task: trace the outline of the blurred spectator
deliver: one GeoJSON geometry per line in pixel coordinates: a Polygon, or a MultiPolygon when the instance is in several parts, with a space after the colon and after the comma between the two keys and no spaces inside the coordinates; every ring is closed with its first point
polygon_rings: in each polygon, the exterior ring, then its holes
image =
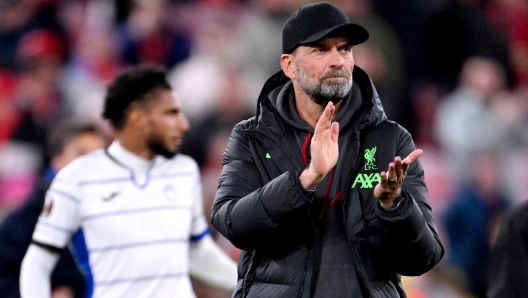
{"type": "Polygon", "coordinates": [[[53,120],[56,116],[60,114],[61,96],[58,86],[59,79],[65,59],[65,46],[59,36],[53,31],[46,29],[38,29],[26,33],[21,39],[17,47],[16,55],[16,59],[20,80],[16,95],[19,101],[18,104],[30,115],[33,121],[45,124],[53,120]]]}
{"type": "Polygon", "coordinates": [[[248,8],[246,13],[242,15],[239,27],[234,37],[234,41],[231,47],[234,56],[233,62],[238,68],[243,69],[250,79],[246,84],[251,85],[253,95],[252,98],[257,97],[261,86],[265,81],[269,77],[280,70],[280,65],[277,58],[282,54],[281,47],[281,36],[275,33],[281,31],[287,19],[291,13],[288,1],[280,0],[271,0],[267,1],[257,0],[250,0],[248,3],[248,8]]]}
{"type": "Polygon", "coordinates": [[[192,24],[196,26],[193,39],[195,42],[192,46],[191,55],[188,59],[178,64],[169,71],[169,81],[182,99],[182,108],[190,119],[192,126],[202,120],[205,116],[217,109],[220,102],[219,95],[228,92],[236,93],[242,91],[244,101],[240,103],[246,108],[253,108],[254,103],[249,101],[251,97],[243,94],[248,91],[243,84],[237,85],[238,89],[224,89],[230,87],[229,76],[235,71],[239,72],[238,77],[245,78],[243,69],[236,68],[233,63],[231,49],[237,27],[237,11],[230,8],[226,11],[220,10],[211,10],[206,7],[195,7],[193,11],[187,11],[195,17],[192,24]]]}
{"type": "Polygon", "coordinates": [[[16,69],[15,59],[18,43],[23,36],[30,31],[40,29],[46,29],[51,30],[58,34],[63,38],[62,34],[63,30],[58,20],[55,12],[58,1],[48,0],[2,0],[0,3],[0,67],[6,67],[12,69],[16,69]]]}
{"type": "MultiPolygon", "coordinates": [[[[101,28],[115,27],[116,9],[113,1],[101,0],[70,0],[66,1],[62,0],[56,0],[60,3],[57,8],[57,17],[63,28],[69,42],[69,46],[71,47],[75,46],[77,39],[82,36],[87,27],[92,28],[96,27],[101,28]]],[[[117,46],[114,40],[109,42],[117,46]]],[[[50,0],[42,0],[46,2],[50,0]]]]}
{"type": "Polygon", "coordinates": [[[432,73],[432,79],[446,91],[452,90],[456,87],[457,81],[456,79],[461,70],[463,63],[472,56],[486,56],[498,62],[504,70],[506,82],[510,78],[509,73],[508,50],[507,45],[491,34],[490,27],[487,20],[485,12],[485,1],[481,0],[447,0],[439,11],[433,14],[431,21],[431,29],[428,41],[429,50],[431,51],[433,64],[432,73]]]}
{"type": "Polygon", "coordinates": [[[119,41],[115,19],[115,10],[113,2],[102,0],[71,0],[62,2],[58,9],[59,18],[68,36],[68,42],[69,58],[63,68],[60,87],[64,95],[61,111],[64,117],[70,118],[74,117],[88,121],[101,121],[100,117],[102,110],[104,91],[107,85],[123,67],[119,41]]]}
{"type": "Polygon", "coordinates": [[[17,79],[15,75],[10,71],[6,69],[0,69],[0,146],[10,138],[15,129],[19,124],[21,120],[21,112],[14,99],[14,94],[16,89],[17,79]]]}
{"type": "MultiPolygon", "coordinates": [[[[210,166],[210,162],[208,154],[217,134],[222,132],[227,129],[231,130],[234,125],[243,120],[248,118],[253,115],[251,110],[244,103],[245,99],[243,98],[240,75],[226,72],[226,76],[222,82],[224,85],[219,90],[220,93],[216,94],[215,103],[215,109],[206,113],[197,123],[193,125],[187,134],[181,148],[181,152],[189,155],[195,159],[201,168],[205,166],[210,166]]],[[[219,164],[213,166],[221,166],[221,159],[219,164]]],[[[212,160],[218,161],[216,158],[212,160]]]]}
{"type": "Polygon", "coordinates": [[[461,185],[457,196],[454,202],[446,211],[444,215],[444,223],[448,237],[448,247],[447,254],[450,266],[461,271],[463,275],[458,279],[461,283],[468,281],[464,286],[477,297],[485,297],[486,274],[489,263],[490,251],[494,244],[502,215],[508,208],[511,202],[504,186],[506,172],[502,169],[500,156],[493,152],[481,152],[475,154],[472,158],[468,173],[471,177],[469,182],[461,185]]]}
{"type": "Polygon", "coordinates": [[[16,60],[19,71],[19,82],[14,97],[23,112],[23,119],[11,139],[34,144],[42,150],[45,146],[45,137],[46,131],[54,122],[60,114],[62,95],[59,89],[59,80],[65,58],[65,50],[61,38],[54,32],[47,29],[38,29],[26,33],[21,39],[17,47],[16,60]]]}
{"type": "Polygon", "coordinates": [[[15,57],[18,70],[18,81],[10,102],[14,107],[17,124],[12,130],[9,141],[4,143],[0,153],[0,160],[4,162],[4,166],[0,170],[0,185],[1,191],[0,201],[4,206],[15,207],[26,197],[36,181],[37,175],[49,161],[44,154],[47,130],[60,118],[62,95],[58,86],[64,60],[64,46],[61,39],[54,31],[46,29],[38,29],[26,33],[20,40],[17,46],[15,57]]]}
{"type": "MultiPolygon", "coordinates": [[[[80,123],[71,121],[62,123],[56,128],[47,140],[48,150],[51,160],[50,166],[46,169],[40,182],[23,205],[10,214],[0,226],[0,292],[3,298],[15,298],[20,297],[19,288],[19,278],[21,262],[30,243],[35,225],[44,205],[44,195],[56,172],[77,157],[105,146],[106,138],[98,131],[97,127],[91,124],[80,123]]],[[[70,295],[61,297],[84,297],[84,278],[78,270],[69,251],[65,249],[54,272],[52,282],[55,294],[62,292],[70,295]]]]}
{"type": "Polygon", "coordinates": [[[415,136],[415,141],[420,144],[425,144],[438,147],[438,141],[435,132],[435,120],[439,103],[443,98],[439,86],[433,83],[424,83],[419,87],[413,89],[412,100],[412,105],[414,113],[414,119],[413,132],[415,136]]]}
{"type": "Polygon", "coordinates": [[[125,22],[119,27],[124,62],[130,65],[146,62],[165,66],[169,68],[175,65],[188,57],[190,50],[190,37],[180,31],[168,22],[168,18],[170,11],[170,0],[135,0],[130,3],[132,7],[125,22]]]}
{"type": "Polygon", "coordinates": [[[61,87],[64,92],[64,100],[63,113],[70,117],[79,117],[85,119],[94,120],[99,119],[103,108],[103,98],[106,86],[123,67],[119,54],[118,48],[116,47],[118,39],[113,27],[101,26],[87,26],[82,28],[73,46],[71,57],[64,69],[63,75],[61,79],[61,87]]]}
{"type": "Polygon", "coordinates": [[[502,67],[494,61],[483,57],[472,57],[465,62],[460,75],[458,88],[445,97],[439,105],[436,116],[435,129],[440,146],[446,153],[452,164],[456,169],[457,179],[465,179],[468,174],[468,162],[471,155],[482,150],[495,149],[502,154],[506,154],[512,151],[515,147],[523,144],[523,140],[518,137],[526,134],[527,125],[518,125],[524,121],[522,108],[514,101],[506,100],[510,97],[506,91],[506,76],[502,67]]]}

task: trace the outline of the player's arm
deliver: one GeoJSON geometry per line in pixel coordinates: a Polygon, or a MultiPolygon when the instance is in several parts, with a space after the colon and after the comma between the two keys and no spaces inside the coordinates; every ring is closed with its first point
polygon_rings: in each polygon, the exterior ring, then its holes
{"type": "Polygon", "coordinates": [[[200,177],[198,167],[195,165],[196,178],[193,190],[193,203],[192,210],[193,216],[191,232],[189,258],[189,269],[192,276],[206,283],[223,288],[230,291],[235,289],[237,281],[237,268],[236,264],[214,241],[210,235],[203,209],[203,203],[200,177]]]}
{"type": "Polygon", "coordinates": [[[60,257],[60,249],[54,249],[35,244],[31,244],[26,253],[21,266],[20,281],[20,292],[22,298],[26,297],[31,298],[50,297],[51,293],[51,275],[54,268],[60,257]]]}
{"type": "Polygon", "coordinates": [[[194,277],[209,284],[223,288],[227,290],[231,291],[236,287],[237,279],[237,270],[236,263],[217,245],[209,234],[207,234],[198,241],[191,242],[190,251],[190,274],[194,277]]]}
{"type": "Polygon", "coordinates": [[[20,276],[20,290],[23,297],[33,298],[42,297],[50,297],[51,293],[51,275],[54,268],[60,257],[60,253],[70,240],[74,232],[80,228],[80,219],[79,215],[80,199],[77,181],[74,180],[78,175],[71,173],[76,169],[72,163],[61,170],[56,176],[46,194],[43,210],[39,218],[32,236],[33,243],[29,247],[23,260],[20,276]]]}

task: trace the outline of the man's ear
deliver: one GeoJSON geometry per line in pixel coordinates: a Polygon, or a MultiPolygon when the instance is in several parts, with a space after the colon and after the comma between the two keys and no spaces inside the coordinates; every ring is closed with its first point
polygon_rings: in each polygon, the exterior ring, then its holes
{"type": "Polygon", "coordinates": [[[139,128],[145,123],[146,123],[147,118],[144,110],[140,108],[135,106],[131,106],[127,112],[126,119],[126,125],[137,128],[139,128]]]}
{"type": "Polygon", "coordinates": [[[296,71],[296,67],[293,55],[291,54],[282,54],[280,58],[280,61],[281,67],[284,73],[287,77],[291,79],[296,78],[297,74],[296,71]]]}

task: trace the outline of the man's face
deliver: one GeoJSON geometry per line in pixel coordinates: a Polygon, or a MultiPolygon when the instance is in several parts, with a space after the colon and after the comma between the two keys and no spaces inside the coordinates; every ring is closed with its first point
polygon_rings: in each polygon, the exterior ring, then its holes
{"type": "Polygon", "coordinates": [[[77,158],[81,156],[96,150],[104,148],[106,141],[103,136],[97,133],[93,132],[84,132],[76,135],[71,138],[65,145],[61,153],[52,159],[52,165],[55,170],[59,170],[77,158]]]}
{"type": "Polygon", "coordinates": [[[354,62],[352,54],[352,46],[346,38],[342,37],[328,37],[312,44],[299,46],[295,51],[293,55],[296,67],[296,77],[295,79],[303,91],[315,102],[324,106],[331,100],[335,105],[348,94],[352,86],[352,71],[354,66],[354,62]]]}
{"type": "Polygon", "coordinates": [[[147,112],[147,137],[146,141],[148,147],[153,153],[161,155],[168,158],[172,158],[176,155],[183,140],[184,135],[189,129],[189,123],[187,119],[180,109],[180,103],[171,90],[161,89],[156,92],[147,112]]]}

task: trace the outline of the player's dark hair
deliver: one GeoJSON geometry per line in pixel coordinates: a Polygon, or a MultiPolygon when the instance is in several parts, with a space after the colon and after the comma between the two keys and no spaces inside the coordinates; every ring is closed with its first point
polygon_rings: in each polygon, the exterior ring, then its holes
{"type": "Polygon", "coordinates": [[[157,89],[172,89],[166,78],[166,69],[161,66],[149,64],[140,64],[126,69],[118,75],[108,88],[105,98],[105,104],[103,113],[103,117],[109,120],[116,130],[120,130],[125,125],[125,117],[127,108],[134,102],[139,102],[145,99],[145,95],[157,89]]]}
{"type": "Polygon", "coordinates": [[[89,122],[80,122],[73,120],[65,120],[60,123],[52,129],[47,139],[47,154],[51,159],[61,154],[69,142],[74,138],[82,134],[86,133],[90,133],[98,135],[103,139],[105,139],[104,135],[97,125],[89,122]]]}

